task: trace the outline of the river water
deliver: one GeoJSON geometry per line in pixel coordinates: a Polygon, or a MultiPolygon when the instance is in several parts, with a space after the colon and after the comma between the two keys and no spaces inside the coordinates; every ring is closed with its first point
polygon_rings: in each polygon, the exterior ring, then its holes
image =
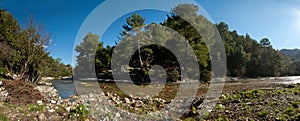
{"type": "MultiPolygon", "coordinates": [[[[77,92],[79,88],[79,93],[84,92],[84,90],[80,90],[81,89],[85,89],[85,91],[86,91],[90,91],[100,89],[97,81],[96,80],[92,81],[84,80],[86,81],[76,81],[75,84],[73,80],[53,80],[52,83],[54,86],[54,88],[58,90],[58,94],[64,99],[68,98],[73,95],[77,95],[78,94],[77,92]],[[89,85],[88,88],[83,88],[79,86],[87,86],[85,85],[89,85]],[[76,91],[76,86],[78,86],[78,89],[76,91]],[[89,89],[89,90],[86,89],[90,88],[89,89]]],[[[286,84],[293,84],[300,83],[300,76],[291,76],[289,77],[278,77],[262,78],[259,80],[268,80],[263,83],[269,83],[286,84]]],[[[232,82],[235,83],[239,83],[237,82],[232,82]]]]}
{"type": "Polygon", "coordinates": [[[52,83],[53,84],[55,89],[57,89],[58,93],[61,97],[62,98],[64,99],[68,98],[73,95],[77,95],[76,87],[75,86],[73,82],[73,80],[53,80],[52,83]]]}

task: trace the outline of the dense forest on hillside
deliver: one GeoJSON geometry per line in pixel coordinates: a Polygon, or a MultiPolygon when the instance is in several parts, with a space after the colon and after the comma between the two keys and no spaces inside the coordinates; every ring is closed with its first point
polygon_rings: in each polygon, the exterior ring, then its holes
{"type": "Polygon", "coordinates": [[[42,25],[35,23],[32,18],[28,19],[25,27],[21,27],[20,23],[8,11],[0,9],[0,71],[0,77],[13,78],[17,80],[24,80],[28,82],[35,83],[42,79],[42,77],[54,77],[71,76],[71,66],[63,64],[60,59],[55,59],[51,57],[47,47],[50,43],[50,34],[46,32],[42,25]]]}
{"type": "Polygon", "coordinates": [[[298,49],[291,49],[293,50],[289,49],[283,49],[279,51],[284,54],[290,58],[295,60],[300,58],[300,50],[298,49]]]}
{"type": "Polygon", "coordinates": [[[300,50],[298,49],[284,49],[280,50],[280,52],[289,57],[289,61],[290,63],[286,69],[287,69],[286,72],[288,75],[299,75],[300,73],[300,50]]]}
{"type": "MultiPolygon", "coordinates": [[[[131,41],[142,47],[136,51],[131,58],[128,69],[133,73],[138,73],[139,76],[137,80],[147,80],[147,76],[150,67],[157,64],[162,66],[168,74],[168,81],[176,81],[180,79],[180,68],[176,59],[165,47],[153,45],[141,46],[146,44],[148,39],[155,40],[160,42],[164,45],[168,45],[175,42],[172,38],[172,31],[166,29],[166,27],[173,29],[186,39],[193,49],[198,61],[200,72],[198,75],[202,81],[208,81],[211,76],[211,60],[207,46],[202,37],[192,25],[180,16],[190,17],[193,22],[202,29],[206,29],[214,25],[216,26],[222,38],[225,47],[227,60],[227,76],[240,77],[271,77],[276,76],[299,75],[300,73],[294,65],[299,65],[300,63],[295,63],[288,57],[272,47],[271,42],[268,38],[263,38],[258,41],[251,38],[248,34],[240,36],[236,30],[231,31],[226,23],[222,22],[215,24],[211,22],[201,15],[197,15],[198,7],[190,4],[182,4],[172,9],[172,14],[167,15],[167,19],[161,23],[152,23],[147,25],[144,23],[147,18],[143,18],[140,14],[135,13],[126,19],[123,26],[124,30],[122,31],[118,46],[124,44],[122,41],[127,41],[129,46],[131,41]]],[[[76,51],[80,54],[77,56],[78,62],[76,68],[75,67],[76,72],[86,72],[87,68],[84,68],[89,57],[87,51],[84,51],[88,48],[87,44],[89,43],[98,44],[95,59],[96,74],[106,73],[110,70],[111,58],[115,46],[110,46],[104,47],[103,42],[99,42],[99,36],[91,33],[89,33],[81,44],[76,47],[76,51]]],[[[185,52],[184,48],[179,48],[181,52],[185,52]]],[[[128,49],[133,49],[131,48],[124,48],[124,52],[128,49]]],[[[207,33],[207,35],[215,33],[207,33]]],[[[123,54],[121,52],[117,54],[123,54]]],[[[133,75],[132,78],[136,78],[133,75]]]]}
{"type": "MultiPolygon", "coordinates": [[[[202,37],[192,25],[180,16],[185,16],[190,18],[197,25],[203,29],[209,28],[212,24],[216,26],[222,38],[225,47],[227,59],[227,76],[242,77],[260,77],[277,76],[300,75],[300,69],[299,50],[288,50],[284,49],[280,51],[273,49],[271,42],[268,38],[263,38],[258,41],[251,38],[248,34],[240,36],[236,30],[231,31],[226,23],[222,22],[215,24],[211,22],[201,15],[197,15],[198,7],[190,4],[182,4],[172,9],[172,14],[167,15],[167,19],[160,23],[153,23],[146,25],[145,20],[141,15],[135,13],[125,21],[123,26],[124,30],[123,29],[118,45],[123,41],[131,39],[133,43],[137,40],[142,41],[138,44],[143,45],[145,40],[154,39],[162,43],[162,45],[170,45],[176,41],[170,37],[175,31],[185,38],[193,49],[198,61],[200,72],[197,76],[200,76],[201,80],[206,81],[210,79],[211,75],[211,60],[207,46],[202,37]],[[132,39],[137,37],[138,34],[139,39],[132,39]],[[172,31],[167,29],[171,27],[172,31]]],[[[0,31],[0,56],[0,74],[11,77],[15,74],[17,79],[23,79],[34,83],[42,77],[49,76],[54,76],[54,77],[71,75],[71,66],[63,64],[60,59],[53,59],[47,49],[50,43],[50,35],[44,30],[43,26],[35,23],[32,18],[28,19],[25,27],[21,27],[17,20],[6,10],[1,10],[0,20],[1,24],[0,31]]],[[[143,76],[135,77],[147,81],[147,75],[151,66],[156,65],[161,65],[166,70],[169,81],[176,81],[180,79],[180,67],[177,59],[172,52],[162,46],[149,45],[147,46],[142,46],[132,56],[128,69],[133,73],[137,73],[143,76]]],[[[92,33],[88,33],[81,44],[74,49],[80,54],[77,57],[77,65],[75,70],[82,73],[87,72],[85,66],[95,62],[96,74],[99,75],[108,72],[111,68],[111,57],[115,46],[111,46],[103,47],[104,43],[99,40],[99,36],[92,33]],[[91,58],[86,54],[93,53],[93,49],[89,48],[87,43],[91,43],[97,46],[95,57],[91,58]]],[[[184,48],[180,48],[180,52],[185,52],[184,48]]],[[[79,74],[88,77],[90,74],[79,74]]],[[[131,48],[124,48],[125,50],[131,48]]]]}

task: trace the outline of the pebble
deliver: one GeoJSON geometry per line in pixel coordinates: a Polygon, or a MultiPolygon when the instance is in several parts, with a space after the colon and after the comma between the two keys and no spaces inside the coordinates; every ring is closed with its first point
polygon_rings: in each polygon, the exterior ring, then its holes
{"type": "Polygon", "coordinates": [[[38,113],[38,120],[43,121],[47,120],[46,119],[45,114],[44,113],[40,113],[39,115],[38,113]]]}
{"type": "Polygon", "coordinates": [[[49,101],[53,104],[56,104],[56,101],[54,100],[49,101]]]}
{"type": "Polygon", "coordinates": [[[119,112],[115,113],[116,118],[117,117],[120,117],[121,116],[119,112]]]}
{"type": "Polygon", "coordinates": [[[131,103],[129,99],[128,98],[124,98],[126,104],[127,102],[127,104],[131,103]]]}
{"type": "Polygon", "coordinates": [[[37,100],[37,104],[41,105],[42,104],[43,104],[42,100],[37,100]]]}
{"type": "Polygon", "coordinates": [[[53,109],[47,110],[51,113],[56,111],[53,109]]]}

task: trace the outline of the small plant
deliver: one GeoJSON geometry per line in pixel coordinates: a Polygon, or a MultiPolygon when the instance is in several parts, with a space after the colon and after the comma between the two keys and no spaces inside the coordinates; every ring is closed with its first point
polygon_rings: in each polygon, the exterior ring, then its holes
{"type": "Polygon", "coordinates": [[[261,96],[261,95],[263,91],[259,89],[254,89],[252,90],[239,92],[239,93],[242,98],[253,99],[257,98],[257,97],[261,96]]]}
{"type": "Polygon", "coordinates": [[[200,116],[200,118],[205,119],[209,119],[211,117],[209,112],[205,112],[204,114],[200,116]]]}
{"type": "Polygon", "coordinates": [[[279,102],[277,101],[273,101],[271,102],[267,105],[272,106],[279,105],[279,102]]]}
{"type": "Polygon", "coordinates": [[[276,90],[275,93],[280,95],[281,94],[285,93],[284,92],[283,90],[276,90]]]}
{"type": "Polygon", "coordinates": [[[298,108],[299,106],[299,102],[295,101],[292,101],[291,103],[293,107],[298,108]]]}
{"type": "Polygon", "coordinates": [[[292,107],[287,108],[285,111],[284,109],[284,113],[289,115],[290,116],[296,115],[297,113],[296,109],[292,107]]]}
{"type": "Polygon", "coordinates": [[[28,108],[30,112],[41,111],[45,108],[45,105],[38,105],[34,104],[30,104],[29,103],[28,108]]]}
{"type": "Polygon", "coordinates": [[[0,120],[3,121],[8,121],[9,119],[7,116],[1,113],[0,114],[0,120]]]}
{"type": "Polygon", "coordinates": [[[216,110],[220,110],[226,108],[221,104],[217,104],[215,107],[216,110]]]}
{"type": "Polygon", "coordinates": [[[257,112],[257,116],[260,117],[266,117],[268,113],[267,111],[259,111],[261,112],[257,112]]]}
{"type": "Polygon", "coordinates": [[[74,116],[79,116],[80,120],[85,120],[86,115],[89,113],[89,112],[83,104],[79,104],[78,106],[75,107],[77,108],[70,110],[71,115],[74,116]]]}

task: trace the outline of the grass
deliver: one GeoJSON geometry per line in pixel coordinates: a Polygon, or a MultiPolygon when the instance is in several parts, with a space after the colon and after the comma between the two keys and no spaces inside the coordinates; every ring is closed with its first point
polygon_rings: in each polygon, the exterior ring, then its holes
{"type": "Polygon", "coordinates": [[[40,105],[36,104],[30,104],[28,105],[27,105],[30,112],[33,112],[45,110],[43,109],[47,106],[44,104],[40,105]]]}

